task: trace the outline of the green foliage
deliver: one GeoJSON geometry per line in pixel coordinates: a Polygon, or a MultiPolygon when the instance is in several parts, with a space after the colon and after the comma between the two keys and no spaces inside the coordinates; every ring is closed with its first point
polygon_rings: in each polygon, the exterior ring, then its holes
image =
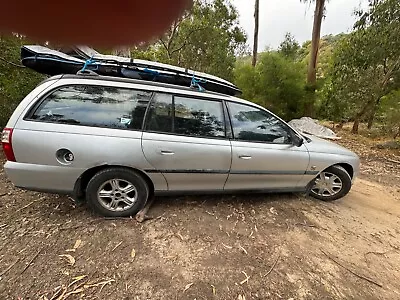
{"type": "Polygon", "coordinates": [[[258,63],[254,69],[249,62],[239,62],[235,70],[235,82],[243,91],[243,98],[247,99],[270,109],[284,118],[288,120],[301,116],[306,93],[304,89],[304,74],[306,70],[306,65],[300,62],[291,59],[281,52],[275,52],[271,51],[260,54],[258,63]]]}
{"type": "Polygon", "coordinates": [[[379,110],[377,114],[377,119],[382,123],[384,131],[395,137],[400,136],[400,90],[395,90],[386,96],[382,98],[381,104],[379,110]]]}
{"type": "Polygon", "coordinates": [[[245,50],[246,37],[238,22],[238,14],[235,8],[229,0],[202,1],[198,0],[194,2],[192,10],[185,15],[179,20],[173,23],[169,31],[162,37],[150,45],[143,47],[138,47],[132,51],[132,57],[154,60],[212,74],[229,80],[233,80],[233,70],[236,59],[235,55],[243,53],[245,50]]]}
{"type": "Polygon", "coordinates": [[[282,55],[290,59],[296,59],[298,56],[298,52],[300,48],[300,45],[290,33],[286,33],[284,39],[281,43],[278,50],[282,55]]]}
{"type": "Polygon", "coordinates": [[[357,123],[365,118],[372,119],[380,105],[382,98],[400,87],[400,38],[400,26],[398,21],[400,17],[400,2],[396,0],[373,1],[368,11],[359,13],[360,18],[355,25],[355,30],[340,42],[334,52],[332,78],[329,95],[328,108],[337,113],[337,117],[354,119],[357,123]]]}
{"type": "Polygon", "coordinates": [[[27,42],[23,37],[16,35],[12,35],[10,36],[0,36],[0,128],[4,127],[15,108],[19,103],[40,81],[44,79],[44,76],[26,68],[21,67],[19,62],[20,60],[20,47],[27,42]]]}

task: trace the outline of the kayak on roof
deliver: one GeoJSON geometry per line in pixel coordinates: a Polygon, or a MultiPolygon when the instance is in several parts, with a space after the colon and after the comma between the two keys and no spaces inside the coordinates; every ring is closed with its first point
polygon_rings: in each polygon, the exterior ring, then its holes
{"type": "Polygon", "coordinates": [[[239,88],[230,82],[216,76],[179,67],[156,62],[110,55],[105,55],[101,54],[90,47],[82,46],[70,48],[64,52],[53,50],[43,46],[35,45],[30,45],[21,47],[21,59],[23,65],[40,73],[48,75],[71,74],[75,74],[81,71],[92,71],[99,75],[137,79],[149,81],[153,81],[189,87],[194,83],[204,89],[233,96],[242,94],[239,88]]]}

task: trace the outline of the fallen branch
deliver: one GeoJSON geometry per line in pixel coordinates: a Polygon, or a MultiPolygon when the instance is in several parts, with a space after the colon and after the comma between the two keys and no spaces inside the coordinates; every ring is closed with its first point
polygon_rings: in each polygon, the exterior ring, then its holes
{"type": "Polygon", "coordinates": [[[385,159],[388,161],[394,163],[400,164],[400,161],[395,160],[387,158],[385,159]]]}
{"type": "Polygon", "coordinates": [[[270,269],[264,276],[265,277],[267,277],[273,270],[277,264],[279,259],[280,259],[280,255],[278,255],[274,263],[270,269]]]}
{"type": "Polygon", "coordinates": [[[372,254],[380,255],[384,255],[390,252],[390,250],[388,251],[382,252],[370,251],[365,253],[365,255],[372,254]]]}
{"type": "Polygon", "coordinates": [[[248,284],[248,281],[250,277],[251,276],[248,276],[243,270],[242,273],[247,277],[239,283],[241,284],[239,285],[242,285],[247,282],[248,284]]]}
{"type": "Polygon", "coordinates": [[[34,203],[42,200],[46,198],[45,197],[41,197],[41,198],[35,200],[26,205],[19,209],[14,212],[19,212],[24,209],[30,206],[34,203]]]}
{"type": "Polygon", "coordinates": [[[136,214],[135,218],[137,222],[141,223],[146,220],[152,219],[152,218],[147,216],[147,212],[148,212],[155,199],[155,198],[153,195],[152,198],[146,203],[145,207],[136,214]]]}
{"type": "Polygon", "coordinates": [[[14,63],[9,61],[2,57],[0,57],[0,60],[4,61],[4,62],[14,66],[17,67],[21,68],[25,68],[25,66],[14,63]]]}
{"type": "Polygon", "coordinates": [[[104,287],[106,285],[116,281],[113,279],[109,279],[111,280],[107,280],[93,284],[86,284],[84,285],[84,289],[88,289],[89,288],[101,286],[101,288],[100,292],[104,287]]]}
{"type": "Polygon", "coordinates": [[[44,248],[43,246],[32,258],[24,268],[20,274],[21,275],[28,269],[33,262],[38,256],[44,248]]]}
{"type": "Polygon", "coordinates": [[[8,193],[2,193],[1,195],[0,193],[0,197],[6,196],[8,193]]]}
{"type": "Polygon", "coordinates": [[[320,249],[323,254],[328,258],[338,265],[346,270],[355,276],[359,278],[367,281],[377,286],[382,288],[383,286],[382,284],[378,283],[375,281],[369,278],[359,274],[353,271],[336,260],[321,249],[320,249]]]}
{"type": "Polygon", "coordinates": [[[112,252],[116,250],[122,243],[123,241],[119,242],[111,251],[112,252]]]}
{"type": "Polygon", "coordinates": [[[19,258],[17,258],[16,261],[11,264],[10,265],[10,266],[0,273],[0,277],[7,273],[19,260],[19,258]]]}
{"type": "Polygon", "coordinates": [[[302,223],[298,223],[294,224],[297,226],[301,226],[313,228],[317,228],[317,226],[312,224],[308,224],[304,219],[304,222],[302,223]]]}
{"type": "Polygon", "coordinates": [[[247,250],[240,245],[239,244],[239,249],[243,251],[246,255],[248,254],[247,250]]]}

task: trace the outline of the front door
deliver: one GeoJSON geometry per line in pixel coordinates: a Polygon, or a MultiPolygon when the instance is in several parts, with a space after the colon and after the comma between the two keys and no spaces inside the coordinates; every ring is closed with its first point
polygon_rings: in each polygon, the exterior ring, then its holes
{"type": "Polygon", "coordinates": [[[309,154],[304,144],[300,147],[294,146],[291,142],[290,134],[288,126],[269,112],[249,105],[228,102],[228,105],[232,126],[234,138],[232,141],[232,164],[229,177],[225,186],[225,190],[257,190],[261,189],[283,191],[288,189],[292,190],[298,188],[298,184],[306,172],[309,162],[309,154]]]}
{"type": "Polygon", "coordinates": [[[169,191],[179,191],[186,190],[191,191],[222,190],[227,179],[231,163],[231,148],[230,141],[226,137],[224,115],[221,101],[174,96],[167,94],[156,94],[151,104],[147,115],[145,129],[142,138],[142,147],[145,157],[153,167],[149,172],[160,172],[166,177],[169,191]]]}

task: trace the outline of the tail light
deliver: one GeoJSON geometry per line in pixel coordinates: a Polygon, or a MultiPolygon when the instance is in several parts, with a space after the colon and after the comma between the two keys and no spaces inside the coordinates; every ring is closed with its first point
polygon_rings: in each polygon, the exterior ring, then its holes
{"type": "Polygon", "coordinates": [[[3,150],[6,156],[7,160],[16,162],[12,146],[12,137],[13,129],[8,128],[4,128],[3,132],[2,133],[1,140],[3,148],[3,150]]]}

